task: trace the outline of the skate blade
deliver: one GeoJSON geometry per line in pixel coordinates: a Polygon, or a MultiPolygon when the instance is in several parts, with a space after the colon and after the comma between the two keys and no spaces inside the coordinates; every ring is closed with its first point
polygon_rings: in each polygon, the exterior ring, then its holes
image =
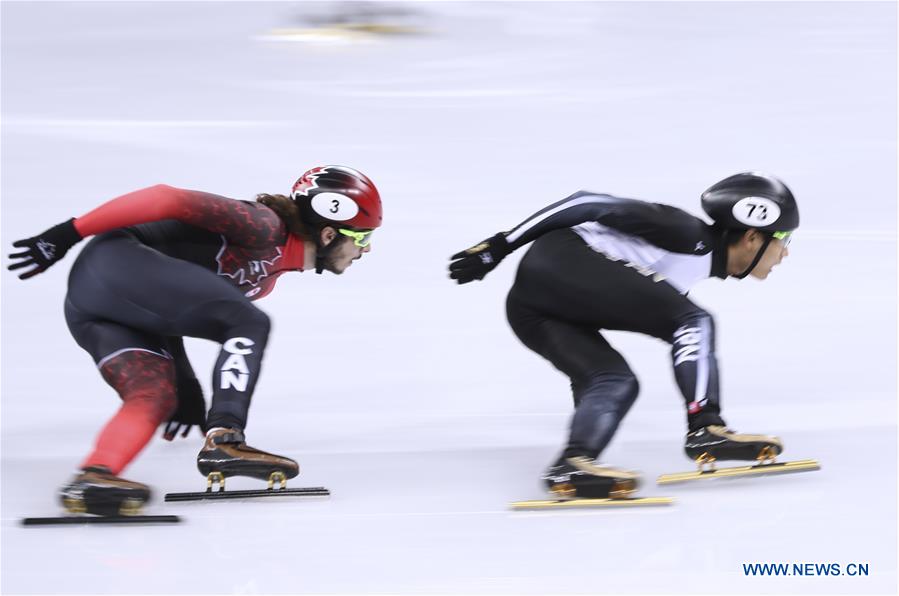
{"type": "Polygon", "coordinates": [[[268,489],[254,490],[224,490],[199,492],[169,493],[165,495],[165,502],[182,501],[236,499],[282,497],[325,497],[330,496],[330,491],[322,487],[304,487],[302,488],[268,489]]]}
{"type": "Polygon", "coordinates": [[[664,474],[658,477],[657,484],[672,484],[702,479],[770,475],[820,470],[820,463],[816,460],[799,460],[789,462],[758,464],[746,466],[723,468],[719,469],[668,474],[664,474]]]}
{"type": "Polygon", "coordinates": [[[25,526],[72,525],[115,524],[123,525],[180,523],[180,517],[173,515],[116,515],[112,516],[73,515],[69,516],[25,518],[20,522],[25,526]]]}
{"type": "Polygon", "coordinates": [[[674,499],[670,497],[636,497],[632,498],[602,498],[598,499],[582,498],[555,500],[536,500],[512,502],[509,506],[512,510],[562,509],[596,508],[601,507],[625,507],[648,506],[660,506],[673,504],[674,499]]]}
{"type": "Polygon", "coordinates": [[[317,41],[340,40],[350,41],[363,39],[370,36],[388,36],[421,34],[423,30],[419,28],[408,26],[371,23],[360,23],[356,24],[336,24],[332,26],[300,28],[278,28],[270,30],[266,38],[274,40],[295,41],[317,41]]]}

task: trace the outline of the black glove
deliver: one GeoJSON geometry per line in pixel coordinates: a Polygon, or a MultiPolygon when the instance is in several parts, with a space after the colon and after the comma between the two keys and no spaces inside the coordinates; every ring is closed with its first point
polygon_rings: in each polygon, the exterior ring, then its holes
{"type": "Polygon", "coordinates": [[[82,239],[74,225],[74,218],[57,225],[34,237],[13,242],[13,247],[28,249],[22,252],[10,254],[9,258],[18,260],[7,267],[9,270],[13,270],[31,266],[35,267],[19,275],[19,279],[27,279],[42,272],[64,257],[68,250],[82,239]]]}
{"type": "Polygon", "coordinates": [[[455,254],[451,257],[452,261],[449,266],[450,278],[455,279],[460,284],[482,279],[499,264],[502,259],[512,252],[512,248],[507,241],[505,233],[501,232],[470,248],[455,254]]]}
{"type": "Polygon", "coordinates": [[[163,438],[170,441],[180,432],[182,437],[186,437],[193,425],[197,425],[202,435],[206,433],[206,405],[200,384],[196,379],[189,379],[184,381],[179,381],[177,385],[177,393],[178,405],[176,410],[164,429],[163,438]]]}

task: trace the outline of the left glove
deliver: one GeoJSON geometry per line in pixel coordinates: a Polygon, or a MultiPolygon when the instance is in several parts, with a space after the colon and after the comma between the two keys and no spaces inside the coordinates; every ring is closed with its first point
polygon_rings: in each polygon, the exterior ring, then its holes
{"type": "Polygon", "coordinates": [[[178,405],[175,412],[167,423],[163,435],[164,440],[172,441],[180,433],[182,437],[186,437],[195,424],[204,435],[206,431],[206,405],[200,384],[196,379],[188,379],[177,384],[177,393],[178,405]]]}
{"type": "Polygon", "coordinates": [[[454,279],[460,284],[482,279],[499,264],[502,259],[512,252],[512,248],[507,241],[505,233],[501,232],[472,247],[457,253],[451,257],[452,262],[449,266],[450,278],[454,279]]]}
{"type": "Polygon", "coordinates": [[[9,258],[16,261],[7,267],[10,271],[26,267],[34,267],[18,275],[20,279],[27,279],[42,272],[64,257],[68,250],[82,239],[74,224],[74,218],[57,225],[34,237],[13,242],[13,247],[28,249],[18,253],[9,254],[9,258]]]}

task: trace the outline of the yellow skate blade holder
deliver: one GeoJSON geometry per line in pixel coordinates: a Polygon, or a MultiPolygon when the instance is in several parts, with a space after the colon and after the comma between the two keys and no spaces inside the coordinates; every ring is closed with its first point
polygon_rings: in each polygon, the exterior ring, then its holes
{"type": "Polygon", "coordinates": [[[604,498],[599,499],[583,498],[548,500],[534,500],[511,502],[508,507],[513,510],[576,509],[605,508],[652,506],[666,506],[673,503],[674,499],[670,497],[632,497],[630,498],[604,498]]]}
{"type": "Polygon", "coordinates": [[[697,457],[695,461],[697,465],[700,472],[714,472],[716,469],[716,458],[708,453],[703,453],[697,457]]]}
{"type": "Polygon", "coordinates": [[[124,500],[121,504],[119,510],[119,515],[126,516],[137,516],[142,514],[142,502],[137,499],[133,499],[129,498],[124,500]]]}
{"type": "Polygon", "coordinates": [[[218,492],[223,492],[225,489],[225,476],[221,472],[216,471],[210,472],[207,476],[207,487],[206,492],[214,492],[213,489],[214,485],[218,484],[218,492]]]}
{"type": "Polygon", "coordinates": [[[569,483],[561,483],[555,485],[550,488],[550,492],[559,500],[570,499],[576,497],[576,491],[574,486],[569,483]]]}
{"type": "Polygon", "coordinates": [[[64,507],[69,513],[76,514],[86,514],[86,506],[83,499],[76,499],[68,497],[64,499],[64,507]]]}
{"type": "Polygon", "coordinates": [[[282,490],[286,488],[286,483],[287,479],[283,472],[277,471],[273,471],[270,475],[268,479],[268,490],[282,490]],[[277,481],[279,484],[279,489],[274,489],[274,485],[277,481]]]}

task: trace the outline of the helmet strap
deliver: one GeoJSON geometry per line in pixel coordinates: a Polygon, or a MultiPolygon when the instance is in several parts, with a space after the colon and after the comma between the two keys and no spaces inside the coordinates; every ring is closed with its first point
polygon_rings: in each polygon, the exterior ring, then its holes
{"type": "Polygon", "coordinates": [[[765,234],[766,238],[764,243],[756,254],[750,265],[741,274],[734,276],[738,279],[743,279],[748,276],[751,272],[758,264],[773,238],[772,234],[765,234]]]}

